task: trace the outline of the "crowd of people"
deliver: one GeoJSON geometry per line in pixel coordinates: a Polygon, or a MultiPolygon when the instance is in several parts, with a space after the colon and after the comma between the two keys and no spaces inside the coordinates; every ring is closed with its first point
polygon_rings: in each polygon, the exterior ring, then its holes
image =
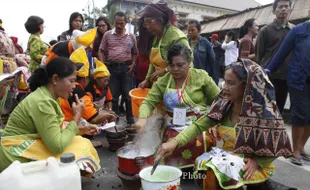
{"type": "Polygon", "coordinates": [[[156,157],[163,160],[163,164],[172,165],[182,168],[195,168],[195,172],[204,172],[208,177],[202,183],[204,189],[238,189],[247,184],[249,189],[257,189],[276,172],[273,162],[279,156],[289,157],[292,163],[303,166],[304,160],[310,161],[310,155],[304,148],[310,134],[310,58],[306,51],[310,48],[310,21],[295,26],[287,20],[293,3],[289,0],[275,0],[273,6],[274,21],[261,28],[255,18],[247,19],[239,31],[228,31],[222,44],[218,34],[214,34],[208,39],[200,35],[201,29],[200,21],[192,20],[188,22],[187,35],[179,29],[176,15],[165,3],[148,4],[141,13],[138,23],[138,35],[126,31],[127,17],[124,12],[116,12],[112,25],[106,17],[98,17],[95,28],[83,32],[84,18],[79,12],[72,13],[69,20],[69,29],[61,33],[57,39],[47,44],[39,37],[44,31],[44,19],[38,16],[30,16],[25,23],[25,29],[30,34],[26,52],[18,44],[18,38],[7,36],[0,19],[0,73],[11,73],[18,68],[23,68],[23,74],[29,81],[19,80],[25,84],[21,90],[29,92],[28,96],[17,105],[10,115],[1,135],[0,160],[0,172],[16,160],[26,162],[45,159],[52,155],[58,159],[62,153],[74,152],[83,175],[88,176],[100,170],[100,161],[95,148],[103,145],[100,141],[95,141],[93,137],[100,133],[98,125],[118,120],[119,114],[125,113],[128,126],[134,125],[141,134],[147,128],[146,123],[156,106],[166,118],[166,127],[162,132],[162,143],[156,157]],[[139,118],[134,119],[129,93],[134,87],[151,89],[139,109],[139,118]],[[281,115],[284,109],[288,92],[291,100],[292,147],[281,115]],[[224,142],[221,152],[222,160],[217,163],[210,161],[210,154],[215,158],[217,153],[213,148],[219,138],[224,142]],[[232,166],[241,164],[242,173],[236,166],[230,169],[237,172],[237,178],[218,169],[218,164],[223,165],[228,164],[232,166]],[[234,156],[244,159],[241,163],[225,160],[234,156]],[[221,76],[224,80],[222,87],[218,87],[221,76]]]}

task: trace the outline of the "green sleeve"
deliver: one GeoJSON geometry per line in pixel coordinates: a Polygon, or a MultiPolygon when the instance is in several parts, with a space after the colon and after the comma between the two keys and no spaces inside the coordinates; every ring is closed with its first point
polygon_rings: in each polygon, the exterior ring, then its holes
{"type": "Polygon", "coordinates": [[[176,137],[177,142],[178,140],[178,148],[180,148],[185,145],[190,141],[199,135],[203,133],[203,131],[206,131],[207,129],[216,125],[216,122],[210,119],[210,118],[205,115],[199,119],[189,126],[179,134],[176,137]]]}
{"type": "Polygon", "coordinates": [[[219,93],[219,89],[217,85],[216,85],[214,81],[207,73],[206,71],[206,75],[202,75],[205,76],[203,89],[204,93],[205,97],[206,95],[207,101],[207,105],[211,105],[214,100],[218,95],[219,93]]]}
{"type": "Polygon", "coordinates": [[[42,59],[43,55],[42,53],[41,55],[41,49],[42,45],[43,45],[41,40],[36,38],[32,41],[29,51],[31,59],[35,60],[38,63],[40,63],[42,59]]]}
{"type": "Polygon", "coordinates": [[[139,118],[148,118],[153,110],[163,99],[165,89],[167,85],[167,80],[170,75],[168,72],[165,76],[161,77],[153,84],[151,89],[147,95],[147,96],[140,106],[139,111],[139,118]]]}
{"type": "Polygon", "coordinates": [[[72,121],[68,124],[67,128],[63,129],[59,128],[62,123],[59,122],[59,115],[57,114],[57,110],[59,106],[56,101],[50,100],[43,100],[38,102],[36,108],[32,109],[30,114],[32,118],[34,124],[37,130],[38,134],[42,139],[44,144],[47,148],[49,150],[54,154],[61,154],[71,142],[74,136],[79,132],[76,122],[72,121]]]}
{"type": "Polygon", "coordinates": [[[150,82],[151,75],[155,72],[155,68],[153,64],[151,63],[150,62],[147,74],[145,80],[149,81],[150,82]]]}
{"type": "Polygon", "coordinates": [[[264,168],[270,165],[277,157],[265,157],[255,156],[254,158],[259,166],[262,168],[264,168]]]}

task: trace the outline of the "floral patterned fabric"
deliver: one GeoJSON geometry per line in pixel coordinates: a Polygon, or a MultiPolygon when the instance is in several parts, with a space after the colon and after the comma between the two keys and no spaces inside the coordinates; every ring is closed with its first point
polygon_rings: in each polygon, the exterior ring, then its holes
{"type": "Polygon", "coordinates": [[[22,66],[28,67],[30,63],[31,59],[29,55],[25,54],[16,54],[14,58],[14,59],[16,63],[18,67],[19,65],[19,67],[22,66]]]}
{"type": "Polygon", "coordinates": [[[41,40],[39,36],[32,34],[31,34],[29,38],[28,45],[27,49],[31,58],[29,69],[32,72],[34,72],[34,70],[40,67],[41,61],[45,53],[48,49],[47,45],[41,40]]]}
{"type": "MultiPolygon", "coordinates": [[[[274,157],[283,156],[287,157],[292,154],[292,150],[290,142],[283,120],[276,104],[274,88],[267,75],[259,65],[247,59],[242,59],[237,63],[235,63],[231,66],[235,73],[247,73],[246,87],[245,88],[241,111],[239,117],[236,128],[236,138],[234,152],[242,154],[254,154],[260,156],[269,156],[274,157]]],[[[229,109],[227,109],[231,103],[223,96],[223,91],[220,94],[212,104],[210,112],[208,113],[208,117],[216,121],[220,122],[229,109]]]]}
{"type": "MultiPolygon", "coordinates": [[[[214,163],[211,159],[210,154],[204,154],[197,158],[195,166],[195,170],[194,174],[198,175],[201,172],[206,175],[210,172],[210,168],[213,171],[216,177],[217,181],[213,181],[214,184],[218,184],[222,189],[236,189],[241,187],[244,185],[253,184],[257,184],[261,183],[265,181],[275,174],[275,167],[273,163],[274,157],[267,157],[253,156],[253,159],[255,159],[259,166],[258,170],[254,173],[253,177],[249,180],[243,179],[244,171],[240,171],[238,180],[234,179],[226,174],[222,173],[214,163]]],[[[234,143],[236,140],[236,128],[234,128],[230,120],[229,121],[229,116],[226,115],[223,122],[228,126],[222,125],[218,127],[219,136],[223,141],[222,149],[236,156],[243,158],[245,156],[242,154],[233,154],[234,148],[234,143]]],[[[237,165],[236,163],[232,164],[233,160],[228,159],[228,156],[223,162],[222,164],[228,166],[227,171],[232,172],[237,165]]],[[[199,185],[203,184],[204,189],[212,189],[207,187],[211,182],[206,178],[202,180],[204,181],[198,180],[199,185]]]]}
{"type": "Polygon", "coordinates": [[[0,74],[5,73],[10,73],[16,69],[16,64],[14,60],[15,52],[15,48],[12,40],[5,32],[1,31],[0,32],[0,74]]]}
{"type": "Polygon", "coordinates": [[[5,32],[1,31],[0,32],[0,56],[6,57],[13,58],[15,54],[15,47],[12,40],[9,36],[7,36],[5,32]]]}

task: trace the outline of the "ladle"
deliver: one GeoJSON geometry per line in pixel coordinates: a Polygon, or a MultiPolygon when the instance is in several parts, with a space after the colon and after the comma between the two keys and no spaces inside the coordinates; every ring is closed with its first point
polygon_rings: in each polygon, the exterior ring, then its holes
{"type": "Polygon", "coordinates": [[[155,162],[151,171],[151,174],[152,176],[155,171],[161,160],[161,157],[159,160],[158,158],[155,162]]]}

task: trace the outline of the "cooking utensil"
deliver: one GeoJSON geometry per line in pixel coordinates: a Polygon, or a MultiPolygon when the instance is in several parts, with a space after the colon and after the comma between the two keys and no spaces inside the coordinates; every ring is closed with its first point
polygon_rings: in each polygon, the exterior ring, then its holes
{"type": "Polygon", "coordinates": [[[115,139],[119,139],[126,136],[127,134],[126,129],[125,127],[120,125],[116,125],[115,127],[111,127],[105,130],[106,137],[109,138],[115,139]],[[117,130],[116,132],[115,128],[116,126],[117,130]]]}
{"type": "Polygon", "coordinates": [[[151,171],[151,175],[153,175],[154,172],[159,164],[161,160],[162,159],[157,159],[155,162],[151,171]]]}
{"type": "Polygon", "coordinates": [[[108,138],[107,137],[108,144],[109,142],[109,147],[108,149],[113,152],[117,151],[119,149],[125,145],[128,137],[127,135],[123,137],[118,139],[108,138]]]}
{"type": "Polygon", "coordinates": [[[98,127],[102,130],[106,130],[110,128],[114,127],[117,133],[116,124],[115,122],[111,122],[106,124],[103,126],[98,127]]]}

